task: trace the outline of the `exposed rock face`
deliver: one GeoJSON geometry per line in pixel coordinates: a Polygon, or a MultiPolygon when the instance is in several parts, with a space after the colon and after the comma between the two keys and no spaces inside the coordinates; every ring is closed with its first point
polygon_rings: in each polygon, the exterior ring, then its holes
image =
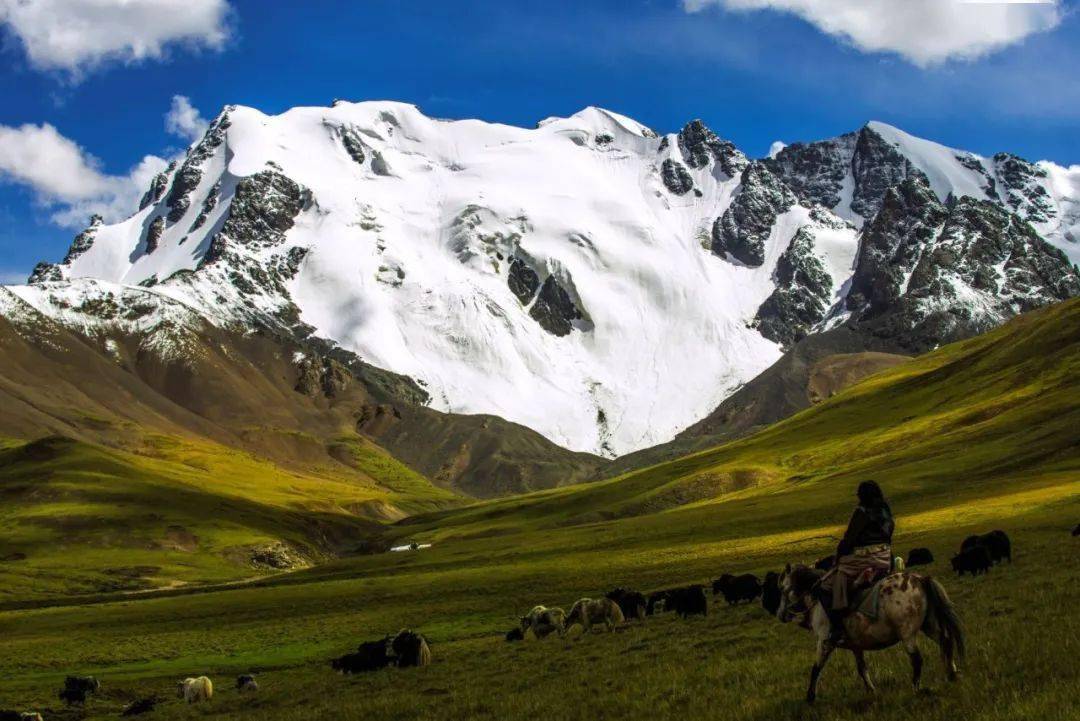
{"type": "Polygon", "coordinates": [[[160,173],[152,180],[151,185],[140,201],[139,210],[143,210],[150,205],[159,201],[163,196],[168,186],[168,176],[175,168],[176,163],[174,161],[169,164],[166,170],[160,173]]]}
{"type": "Polygon", "coordinates": [[[748,162],[744,154],[729,141],[721,139],[699,120],[694,120],[687,124],[678,134],[678,144],[684,160],[691,167],[697,169],[706,167],[713,160],[721,170],[730,177],[738,175],[746,166],[748,162]]]}
{"type": "Polygon", "coordinates": [[[94,238],[103,221],[102,216],[95,214],[91,216],[88,227],[74,238],[72,243],[62,263],[69,264],[92,247],[94,238]]]}
{"type": "Polygon", "coordinates": [[[153,253],[157,248],[161,237],[165,228],[165,219],[161,216],[157,216],[150,224],[147,231],[145,252],[149,254],[153,253]]]}
{"type": "Polygon", "coordinates": [[[712,252],[722,257],[726,254],[749,266],[756,267],[763,264],[765,257],[765,243],[778,216],[795,205],[796,199],[789,189],[760,162],[752,162],[743,170],[738,194],[723,215],[715,221],[712,231],[712,252]]]}
{"type": "Polygon", "coordinates": [[[669,191],[676,195],[684,195],[694,188],[693,180],[686,168],[683,164],[673,159],[669,158],[664,160],[661,166],[661,179],[669,191]]]}
{"type": "Polygon", "coordinates": [[[865,218],[873,217],[881,207],[882,199],[886,191],[911,176],[926,177],[917,169],[893,146],[888,143],[876,132],[869,127],[864,127],[859,131],[855,146],[852,167],[855,186],[851,203],[851,209],[865,218]]]}
{"type": "Polygon", "coordinates": [[[1047,177],[1046,171],[1020,157],[1006,153],[998,153],[993,158],[997,174],[1004,186],[998,195],[1003,196],[1002,200],[1015,212],[1026,220],[1033,223],[1042,223],[1054,218],[1056,214],[1044,186],[1039,182],[1047,177]]]}
{"type": "Polygon", "coordinates": [[[559,282],[554,275],[549,275],[542,285],[540,292],[529,313],[544,329],[556,336],[566,336],[572,331],[572,321],[582,319],[584,316],[567,291],[559,282]]]}
{"type": "Polygon", "coordinates": [[[170,223],[176,223],[184,216],[191,204],[190,197],[201,181],[203,172],[202,165],[224,141],[226,132],[230,124],[227,111],[212,122],[200,142],[190,149],[184,162],[176,173],[166,202],[170,209],[167,218],[170,223]]]}
{"type": "Polygon", "coordinates": [[[223,256],[227,244],[233,243],[251,248],[263,248],[281,245],[285,239],[285,232],[292,228],[296,217],[304,206],[308,195],[298,184],[276,170],[265,170],[240,180],[229,208],[229,214],[220,231],[215,235],[203,263],[211,263],[223,256]]]}
{"type": "Polygon", "coordinates": [[[804,227],[797,232],[788,248],[778,260],[775,276],[777,287],[760,307],[754,320],[754,325],[763,335],[787,348],[807,335],[813,327],[824,319],[829,308],[833,287],[832,279],[814,253],[814,233],[810,227],[804,227]]]}
{"type": "Polygon", "coordinates": [[[348,388],[353,377],[349,370],[341,363],[331,358],[323,356],[317,356],[313,361],[311,357],[305,356],[297,363],[298,378],[295,387],[296,391],[309,396],[321,395],[326,398],[331,399],[339,396],[348,388]]]}
{"type": "Polygon", "coordinates": [[[364,164],[366,157],[364,150],[364,145],[357,132],[351,128],[347,127],[343,127],[340,131],[340,136],[343,146],[348,154],[357,164],[362,165],[364,164]]]}
{"type": "Polygon", "coordinates": [[[1080,294],[1080,279],[1062,252],[1042,240],[1027,222],[994,203],[965,197],[946,205],[940,202],[923,179],[912,177],[886,193],[879,213],[864,229],[857,263],[847,304],[855,320],[877,334],[895,338],[917,352],[988,330],[1016,314],[1080,294]]]}
{"type": "Polygon", "coordinates": [[[48,282],[60,281],[64,278],[62,269],[58,264],[46,262],[39,262],[34,267],[27,281],[28,284],[36,285],[48,282]]]}
{"type": "Polygon", "coordinates": [[[508,280],[508,286],[522,305],[528,305],[536,294],[540,284],[539,275],[521,259],[515,258],[510,261],[508,280]]]}
{"type": "Polygon", "coordinates": [[[201,210],[190,228],[190,232],[197,230],[204,225],[210,213],[216,208],[220,191],[220,181],[213,186],[204,200],[201,210]]]}
{"type": "Polygon", "coordinates": [[[849,171],[857,134],[851,133],[835,139],[807,144],[793,143],[782,149],[775,157],[762,161],[791,188],[802,201],[808,204],[818,204],[828,208],[834,208],[840,203],[844,179],[849,171]]]}

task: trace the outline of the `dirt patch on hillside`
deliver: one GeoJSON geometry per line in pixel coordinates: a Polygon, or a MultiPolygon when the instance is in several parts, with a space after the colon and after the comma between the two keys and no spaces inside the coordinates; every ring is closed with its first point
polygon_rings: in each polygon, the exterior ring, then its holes
{"type": "Polygon", "coordinates": [[[829,398],[872,375],[910,360],[908,356],[876,352],[863,352],[865,353],[836,354],[820,359],[811,369],[808,381],[807,394],[811,402],[816,404],[829,398]]]}

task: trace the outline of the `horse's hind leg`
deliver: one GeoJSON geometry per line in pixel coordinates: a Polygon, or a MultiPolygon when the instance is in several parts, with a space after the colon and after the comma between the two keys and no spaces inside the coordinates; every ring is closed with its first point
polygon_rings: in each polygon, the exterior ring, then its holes
{"type": "Polygon", "coordinates": [[[806,698],[807,703],[812,703],[816,700],[818,682],[820,674],[833,650],[833,646],[825,640],[819,640],[816,661],[811,670],[810,680],[806,698]]]}
{"type": "Polygon", "coordinates": [[[923,660],[921,653],[914,637],[904,641],[904,645],[912,664],[912,683],[915,691],[919,691],[921,679],[923,660]]]}
{"type": "Polygon", "coordinates": [[[854,653],[857,671],[864,684],[867,691],[872,694],[876,692],[875,686],[873,684],[869,674],[864,652],[860,650],[855,650],[854,653]]]}

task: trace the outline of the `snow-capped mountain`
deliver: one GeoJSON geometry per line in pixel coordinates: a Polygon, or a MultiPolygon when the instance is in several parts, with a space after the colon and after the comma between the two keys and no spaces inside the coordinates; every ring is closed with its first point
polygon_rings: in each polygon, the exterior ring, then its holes
{"type": "Polygon", "coordinates": [[[416,379],[438,410],[493,414],[530,427],[562,446],[612,456],[668,441],[778,359],[785,347],[819,328],[904,308],[903,325],[930,345],[999,321],[1016,312],[1080,292],[1080,284],[1061,251],[1080,259],[1080,171],[1003,155],[988,159],[923,141],[877,122],[837,139],[789,147],[770,159],[752,160],[697,121],[663,136],[622,115],[593,108],[528,129],[468,120],[429,119],[413,106],[387,102],[340,103],[330,108],[296,108],[273,118],[250,108],[227,107],[183,161],[155,178],[136,214],[113,226],[94,221],[74,242],[62,264],[39,264],[29,285],[11,289],[36,308],[71,323],[134,322],[133,304],[183,305],[222,327],[273,324],[294,334],[327,338],[371,364],[416,379]],[[106,319],[74,320],[71,313],[108,301],[118,308],[106,319]]]}

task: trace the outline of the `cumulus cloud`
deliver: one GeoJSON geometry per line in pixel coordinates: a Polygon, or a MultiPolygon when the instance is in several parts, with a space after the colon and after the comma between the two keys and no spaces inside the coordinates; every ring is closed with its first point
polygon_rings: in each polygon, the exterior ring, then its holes
{"type": "Polygon", "coordinates": [[[838,37],[866,52],[894,52],[923,67],[954,59],[973,59],[1021,41],[1030,35],[1052,29],[1060,23],[1064,14],[1061,0],[682,0],[685,11],[697,12],[714,5],[732,11],[773,10],[795,14],[830,35],[838,37]]]}
{"type": "Polygon", "coordinates": [[[208,123],[201,115],[197,109],[192,106],[188,97],[181,95],[175,95],[172,99],[172,104],[165,118],[165,125],[168,132],[192,142],[200,138],[206,130],[208,123]]]}
{"type": "Polygon", "coordinates": [[[771,158],[775,158],[787,145],[782,141],[777,140],[772,143],[769,150],[768,157],[771,158]]]}
{"type": "Polygon", "coordinates": [[[56,128],[47,123],[39,125],[27,124],[16,127],[0,126],[0,179],[24,185],[32,189],[38,202],[50,212],[52,221],[64,227],[77,228],[85,226],[88,217],[93,213],[101,214],[107,221],[119,220],[131,213],[153,177],[167,166],[167,160],[153,155],[146,156],[125,175],[110,175],[102,172],[100,162],[76,143],[58,132],[56,128]]]}
{"type": "Polygon", "coordinates": [[[220,50],[229,37],[230,7],[227,0],[0,0],[0,23],[21,43],[32,66],[39,69],[65,71],[76,77],[106,61],[135,62],[150,59],[161,59],[169,46],[176,44],[220,50]]]}

